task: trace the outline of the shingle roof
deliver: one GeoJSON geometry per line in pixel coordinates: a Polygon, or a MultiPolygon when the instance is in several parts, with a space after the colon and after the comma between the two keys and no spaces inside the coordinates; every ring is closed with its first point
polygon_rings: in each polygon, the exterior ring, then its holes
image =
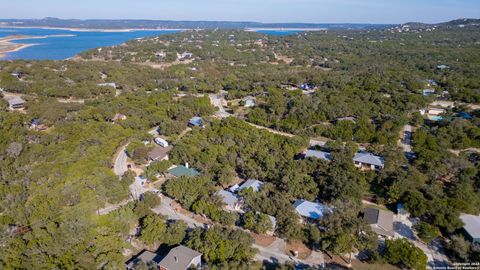
{"type": "Polygon", "coordinates": [[[465,224],[463,227],[468,234],[473,238],[476,239],[480,239],[480,215],[476,216],[467,214],[463,214],[459,217],[463,222],[465,224]]]}
{"type": "Polygon", "coordinates": [[[366,164],[374,165],[376,166],[383,167],[384,165],[384,158],[379,156],[374,155],[370,153],[364,152],[360,152],[356,154],[353,159],[354,161],[366,164]]]}
{"type": "Polygon", "coordinates": [[[160,160],[166,157],[172,148],[171,146],[165,147],[156,146],[153,150],[148,153],[148,158],[151,160],[160,160]]]}
{"type": "Polygon", "coordinates": [[[261,188],[263,186],[263,182],[254,179],[250,179],[246,181],[238,188],[238,191],[249,188],[251,188],[254,190],[252,191],[258,192],[261,188]]]}
{"type": "Polygon", "coordinates": [[[331,161],[331,154],[328,152],[321,151],[315,150],[307,150],[306,155],[305,153],[305,158],[313,157],[316,158],[328,161],[331,161]]]}
{"type": "Polygon", "coordinates": [[[182,166],[178,166],[169,170],[169,173],[175,176],[176,177],[186,176],[189,177],[199,176],[200,174],[197,170],[190,168],[184,167],[186,166],[180,165],[182,166]]]}
{"type": "Polygon", "coordinates": [[[364,215],[364,219],[368,224],[373,225],[372,228],[376,233],[383,235],[392,236],[394,235],[393,228],[393,216],[394,216],[392,212],[374,208],[370,207],[365,210],[364,215]]]}
{"type": "Polygon", "coordinates": [[[300,199],[298,199],[294,204],[294,206],[296,210],[301,216],[306,217],[313,219],[319,219],[323,217],[323,216],[331,211],[331,209],[320,203],[312,202],[300,199]]]}
{"type": "Polygon", "coordinates": [[[169,270],[184,270],[188,269],[193,259],[203,254],[184,246],[178,246],[170,250],[170,251],[165,258],[158,263],[159,266],[169,270]]]}
{"type": "Polygon", "coordinates": [[[238,197],[234,194],[228,191],[223,190],[219,190],[217,193],[222,199],[223,202],[227,205],[232,206],[238,203],[238,197]]]}

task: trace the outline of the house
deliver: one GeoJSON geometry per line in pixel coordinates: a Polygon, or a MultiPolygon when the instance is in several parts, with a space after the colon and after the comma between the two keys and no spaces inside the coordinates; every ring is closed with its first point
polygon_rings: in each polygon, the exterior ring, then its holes
{"type": "Polygon", "coordinates": [[[327,161],[331,161],[331,155],[329,152],[314,150],[309,149],[305,154],[304,158],[314,158],[321,159],[327,161]]]}
{"type": "Polygon", "coordinates": [[[334,123],[335,122],[344,121],[349,121],[353,123],[356,123],[356,117],[351,116],[349,117],[344,117],[335,119],[334,123]]]}
{"type": "Polygon", "coordinates": [[[137,266],[140,262],[142,262],[147,265],[153,264],[158,265],[161,259],[161,256],[156,253],[148,251],[149,250],[143,250],[133,258],[126,262],[126,266],[127,270],[135,270],[137,266]]]}
{"type": "Polygon", "coordinates": [[[434,89],[426,89],[422,90],[423,97],[424,96],[430,96],[435,94],[436,90],[434,89]]]}
{"type": "Polygon", "coordinates": [[[430,108],[427,108],[419,111],[421,115],[433,116],[437,116],[446,112],[446,110],[442,108],[428,107],[430,108]]]}
{"type": "Polygon", "coordinates": [[[254,179],[250,179],[246,181],[237,189],[237,191],[241,191],[242,190],[251,188],[254,192],[258,192],[260,190],[264,183],[261,181],[254,179]]]}
{"type": "Polygon", "coordinates": [[[148,160],[151,161],[156,161],[169,160],[169,158],[168,154],[171,150],[172,148],[171,146],[165,147],[156,146],[153,150],[148,153],[148,160]]]}
{"type": "Polygon", "coordinates": [[[188,126],[193,127],[199,127],[204,128],[205,126],[201,117],[195,117],[191,118],[188,122],[188,126]]]}
{"type": "Polygon", "coordinates": [[[446,65],[441,64],[443,65],[439,65],[438,64],[437,69],[442,70],[447,69],[450,67],[446,65]]]}
{"type": "Polygon", "coordinates": [[[9,105],[10,109],[21,109],[25,107],[25,101],[22,99],[18,97],[14,97],[7,100],[7,101],[9,105]]]}
{"type": "Polygon", "coordinates": [[[331,212],[331,209],[320,203],[307,201],[302,199],[298,199],[293,205],[298,214],[303,217],[308,219],[317,220],[322,218],[327,214],[331,212]]]}
{"type": "Polygon", "coordinates": [[[102,87],[111,87],[115,89],[118,89],[118,87],[116,83],[112,82],[108,83],[101,83],[97,84],[97,86],[102,87]]]}
{"type": "Polygon", "coordinates": [[[127,116],[123,114],[119,113],[117,113],[117,115],[116,113],[112,119],[113,122],[118,121],[122,121],[127,119],[127,116]]]}
{"type": "Polygon", "coordinates": [[[184,60],[193,58],[193,53],[189,52],[184,52],[181,54],[177,54],[177,58],[180,60],[184,60]]]}
{"type": "Polygon", "coordinates": [[[364,213],[364,219],[371,227],[374,232],[381,236],[389,238],[394,236],[393,223],[394,214],[389,211],[368,207],[364,213]]]}
{"type": "Polygon", "coordinates": [[[244,107],[251,108],[249,107],[254,107],[256,104],[256,100],[252,97],[248,97],[244,99],[244,107]]]}
{"type": "Polygon", "coordinates": [[[463,228],[467,236],[467,238],[474,243],[476,243],[480,244],[480,215],[476,216],[467,214],[461,214],[460,218],[464,224],[463,228]]]}
{"type": "Polygon", "coordinates": [[[438,85],[436,81],[432,79],[428,79],[430,80],[427,80],[427,86],[431,87],[432,86],[437,86],[438,85]]]}
{"type": "Polygon", "coordinates": [[[220,190],[215,194],[217,195],[221,198],[223,203],[224,203],[227,210],[232,211],[238,211],[240,210],[242,205],[240,201],[238,196],[231,192],[224,190],[220,190]]]}
{"type": "Polygon", "coordinates": [[[365,169],[378,170],[383,169],[385,164],[384,158],[367,152],[359,152],[354,156],[353,160],[356,167],[365,169]]]}
{"type": "Polygon", "coordinates": [[[180,245],[170,250],[170,251],[158,264],[160,270],[186,270],[195,267],[195,269],[201,269],[201,259],[202,253],[196,251],[187,247],[180,245]]]}
{"type": "Polygon", "coordinates": [[[169,169],[168,173],[172,176],[177,178],[180,177],[184,176],[189,177],[193,177],[200,176],[200,174],[197,170],[192,168],[188,168],[188,164],[187,166],[183,166],[181,165],[173,168],[169,169]]]}

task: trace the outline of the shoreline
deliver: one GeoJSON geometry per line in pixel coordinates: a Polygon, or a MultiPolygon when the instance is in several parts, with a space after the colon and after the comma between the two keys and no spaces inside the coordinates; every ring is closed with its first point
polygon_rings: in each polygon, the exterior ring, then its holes
{"type": "Polygon", "coordinates": [[[20,51],[29,47],[39,45],[38,43],[20,43],[14,42],[19,40],[34,39],[43,39],[53,37],[73,37],[77,35],[71,34],[60,34],[58,35],[51,35],[37,36],[15,35],[11,35],[6,37],[0,38],[0,60],[3,60],[7,54],[20,51]]]}
{"type": "Polygon", "coordinates": [[[273,27],[269,28],[246,28],[243,30],[248,32],[263,31],[304,31],[302,32],[311,31],[326,31],[329,29],[325,28],[276,28],[273,27]]]}
{"type": "Polygon", "coordinates": [[[166,28],[135,28],[113,29],[107,29],[101,28],[97,29],[91,28],[77,28],[71,27],[73,28],[66,27],[68,28],[58,27],[36,26],[14,26],[0,25],[0,29],[5,29],[9,28],[14,29],[39,29],[58,30],[62,30],[76,32],[122,32],[145,31],[179,31],[194,30],[192,29],[186,29],[166,28]]]}

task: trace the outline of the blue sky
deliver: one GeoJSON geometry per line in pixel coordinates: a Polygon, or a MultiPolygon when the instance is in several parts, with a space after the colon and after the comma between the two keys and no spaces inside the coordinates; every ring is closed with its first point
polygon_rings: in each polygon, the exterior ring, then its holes
{"type": "Polygon", "coordinates": [[[91,18],[100,19],[148,19],[171,20],[218,20],[241,21],[277,22],[296,22],[339,23],[343,22],[358,23],[399,23],[413,21],[430,22],[441,22],[459,18],[480,18],[480,0],[17,0],[1,0],[0,9],[0,18],[36,18],[51,17],[85,19],[91,18]]]}

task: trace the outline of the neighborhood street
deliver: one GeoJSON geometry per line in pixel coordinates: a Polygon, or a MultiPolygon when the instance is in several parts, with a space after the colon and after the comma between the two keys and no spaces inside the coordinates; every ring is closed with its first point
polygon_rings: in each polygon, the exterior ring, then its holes
{"type": "Polygon", "coordinates": [[[127,155],[125,149],[127,145],[126,145],[122,147],[121,148],[117,155],[115,159],[114,164],[113,170],[116,175],[120,177],[128,170],[127,161],[127,155]]]}

